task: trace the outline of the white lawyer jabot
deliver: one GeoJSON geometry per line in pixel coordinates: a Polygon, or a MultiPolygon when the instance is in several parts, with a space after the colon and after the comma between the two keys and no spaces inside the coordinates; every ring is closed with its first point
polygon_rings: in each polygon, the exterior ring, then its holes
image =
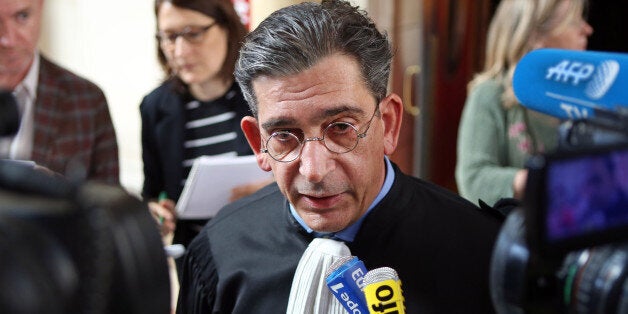
{"type": "Polygon", "coordinates": [[[320,238],[315,238],[309,245],[303,254],[300,260],[294,275],[288,304],[287,313],[292,314],[342,314],[347,312],[340,303],[327,288],[325,281],[325,274],[332,263],[334,263],[339,258],[352,255],[349,249],[343,242],[330,239],[320,238]]]}

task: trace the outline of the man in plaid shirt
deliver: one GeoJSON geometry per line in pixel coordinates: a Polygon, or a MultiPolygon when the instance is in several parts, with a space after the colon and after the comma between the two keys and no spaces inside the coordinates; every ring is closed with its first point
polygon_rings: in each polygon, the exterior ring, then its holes
{"type": "Polygon", "coordinates": [[[20,114],[20,128],[15,136],[0,138],[0,158],[31,160],[37,164],[74,180],[93,180],[114,184],[119,184],[118,146],[106,99],[101,89],[94,84],[53,63],[38,52],[37,45],[39,38],[43,4],[43,0],[0,0],[0,89],[12,91],[17,101],[20,114]]]}

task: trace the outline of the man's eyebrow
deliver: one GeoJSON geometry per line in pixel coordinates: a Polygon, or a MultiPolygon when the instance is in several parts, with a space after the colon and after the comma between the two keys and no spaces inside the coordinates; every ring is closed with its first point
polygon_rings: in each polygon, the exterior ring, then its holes
{"type": "Polygon", "coordinates": [[[346,105],[342,105],[342,106],[325,110],[319,117],[324,119],[325,118],[335,116],[342,113],[359,114],[363,114],[364,110],[361,108],[356,106],[346,105]]]}
{"type": "Polygon", "coordinates": [[[272,118],[265,122],[261,124],[262,128],[266,130],[279,127],[295,124],[295,120],[291,118],[277,117],[279,118],[272,118]]]}
{"type": "MultiPolygon", "coordinates": [[[[324,120],[330,117],[345,113],[357,114],[364,114],[364,110],[360,107],[349,105],[343,105],[325,110],[319,114],[314,117],[314,120],[324,120]]],[[[265,122],[261,124],[262,128],[267,130],[269,129],[296,124],[296,120],[292,118],[282,117],[278,117],[276,118],[272,118],[265,122]]]]}

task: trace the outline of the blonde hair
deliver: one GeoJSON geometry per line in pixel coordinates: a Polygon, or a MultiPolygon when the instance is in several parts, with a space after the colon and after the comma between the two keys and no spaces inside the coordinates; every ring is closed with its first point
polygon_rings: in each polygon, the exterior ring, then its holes
{"type": "Polygon", "coordinates": [[[484,67],[467,86],[469,91],[482,82],[493,79],[500,83],[505,88],[502,97],[502,101],[505,108],[510,108],[518,104],[512,88],[512,79],[517,62],[527,53],[535,48],[535,43],[541,37],[548,34],[559,33],[572,22],[581,18],[587,6],[587,0],[502,0],[497,8],[489,26],[486,45],[484,67]],[[566,17],[560,21],[556,21],[555,13],[561,1],[569,1],[570,3],[566,17]]]}

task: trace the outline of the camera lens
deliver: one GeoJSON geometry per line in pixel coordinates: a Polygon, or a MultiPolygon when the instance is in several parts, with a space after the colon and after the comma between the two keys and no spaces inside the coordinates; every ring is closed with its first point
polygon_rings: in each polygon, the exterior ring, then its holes
{"type": "Polygon", "coordinates": [[[565,259],[564,265],[558,273],[563,285],[563,303],[570,313],[626,313],[617,311],[622,297],[622,289],[625,284],[627,275],[626,265],[628,265],[628,245],[608,245],[570,253],[565,259]]]}
{"type": "Polygon", "coordinates": [[[491,298],[498,313],[511,313],[515,314],[524,313],[522,307],[524,303],[524,290],[526,278],[525,277],[529,256],[529,252],[525,244],[524,235],[524,219],[520,209],[515,209],[507,218],[498,237],[492,257],[490,273],[491,298]]]}

